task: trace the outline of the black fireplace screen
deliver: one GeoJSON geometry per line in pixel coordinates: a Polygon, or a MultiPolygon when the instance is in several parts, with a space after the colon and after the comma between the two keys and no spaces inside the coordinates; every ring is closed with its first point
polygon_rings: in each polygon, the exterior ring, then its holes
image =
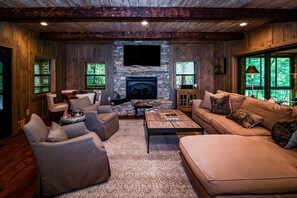
{"type": "Polygon", "coordinates": [[[126,77],[126,98],[129,99],[157,99],[157,77],[126,77]]]}

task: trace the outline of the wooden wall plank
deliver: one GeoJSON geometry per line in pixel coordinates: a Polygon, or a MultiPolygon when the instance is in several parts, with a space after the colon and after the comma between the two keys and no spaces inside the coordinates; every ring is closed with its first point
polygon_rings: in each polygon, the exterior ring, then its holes
{"type": "Polygon", "coordinates": [[[219,76],[215,75],[215,81],[214,88],[215,90],[220,89],[228,91],[237,92],[237,87],[238,81],[237,77],[238,73],[238,61],[237,63],[238,56],[243,55],[254,53],[259,53],[265,50],[270,50],[286,46],[297,45],[297,22],[292,22],[288,23],[277,23],[266,26],[262,28],[246,34],[245,38],[242,42],[238,41],[228,41],[219,43],[215,45],[214,59],[221,57],[226,57],[227,59],[227,74],[223,76],[219,76]],[[229,59],[232,62],[228,62],[229,59]],[[228,71],[229,67],[231,71],[228,71]]]}
{"type": "Polygon", "coordinates": [[[112,48],[113,48],[112,44],[66,44],[66,58],[67,72],[66,77],[67,85],[66,89],[72,89],[85,90],[85,74],[84,67],[86,61],[101,61],[105,62],[106,66],[106,90],[108,96],[112,96],[113,92],[113,73],[112,48]]]}
{"type": "MultiPolygon", "coordinates": [[[[20,120],[25,119],[28,121],[31,117],[26,115],[26,110],[29,109],[30,113],[35,113],[42,117],[47,116],[47,105],[45,95],[39,97],[35,97],[33,93],[33,76],[34,58],[35,54],[43,54],[50,57],[56,57],[60,65],[63,56],[63,52],[59,50],[63,43],[54,42],[50,41],[40,41],[37,34],[29,31],[15,24],[0,22],[0,46],[7,46],[13,49],[13,56],[15,57],[13,60],[13,84],[12,88],[13,102],[13,134],[20,132],[17,128],[17,122],[20,120]]],[[[58,81],[61,82],[60,76],[58,74],[58,81]]],[[[63,73],[63,67],[58,71],[63,73]]],[[[62,82],[65,82],[64,78],[62,82]]]]}

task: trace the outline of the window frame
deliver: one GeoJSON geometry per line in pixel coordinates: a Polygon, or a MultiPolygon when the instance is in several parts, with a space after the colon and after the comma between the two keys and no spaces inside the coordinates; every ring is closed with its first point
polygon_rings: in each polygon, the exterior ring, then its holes
{"type": "MultiPolygon", "coordinates": [[[[183,77],[181,76],[188,76],[193,77],[194,80],[193,85],[196,84],[196,63],[195,61],[187,60],[185,61],[175,61],[174,65],[175,77],[174,82],[175,80],[175,88],[178,89],[181,87],[177,87],[177,77],[179,76],[183,77]],[[189,62],[193,63],[194,68],[193,69],[194,73],[192,74],[177,74],[177,63],[187,63],[185,62],[189,62]]],[[[184,85],[182,84],[180,85],[178,86],[180,86],[184,85]]]]}
{"type": "Polygon", "coordinates": [[[93,90],[95,89],[102,90],[106,89],[106,63],[103,61],[86,61],[85,64],[85,89],[88,90],[93,90]],[[105,70],[105,71],[104,75],[102,74],[87,74],[88,66],[88,64],[104,64],[105,70]],[[104,85],[103,87],[97,86],[95,86],[89,87],[87,81],[88,81],[88,77],[92,77],[90,76],[104,76],[105,79],[104,81],[104,85]]]}
{"type": "Polygon", "coordinates": [[[34,70],[33,85],[34,85],[33,90],[34,95],[36,96],[50,92],[51,92],[51,89],[52,85],[51,87],[52,76],[51,69],[52,71],[51,64],[51,58],[41,56],[37,55],[35,55],[34,59],[33,72],[34,70]],[[36,59],[43,59],[45,60],[46,58],[48,65],[48,74],[36,74],[35,71],[35,67],[36,59]],[[35,83],[35,78],[38,77],[48,77],[48,84],[47,86],[36,86],[35,83]],[[36,93],[35,91],[37,87],[40,89],[47,88],[48,88],[48,91],[43,91],[36,93]]]}
{"type": "MultiPolygon", "coordinates": [[[[238,93],[246,95],[248,90],[249,91],[253,90],[251,86],[246,86],[246,81],[243,81],[244,77],[244,71],[242,67],[243,65],[247,66],[244,62],[246,58],[264,58],[264,66],[263,64],[264,71],[260,74],[264,76],[264,84],[260,84],[260,86],[254,84],[254,90],[261,91],[263,90],[261,97],[257,99],[268,99],[275,96],[272,92],[272,90],[288,91],[287,90],[291,91],[291,95],[286,95],[282,98],[290,98],[285,100],[291,100],[292,97],[295,98],[294,95],[297,95],[293,92],[294,90],[294,85],[295,81],[293,75],[291,75],[294,70],[294,65],[296,61],[295,59],[294,52],[285,52],[284,54],[280,54],[284,51],[289,50],[296,50],[297,46],[293,46],[288,48],[280,48],[275,50],[271,50],[257,53],[246,54],[244,55],[238,56],[238,93]],[[290,72],[289,79],[290,81],[289,86],[278,86],[277,84],[278,80],[275,81],[275,85],[273,87],[271,82],[272,76],[272,72],[271,61],[274,58],[289,58],[289,66],[290,72]],[[263,98],[262,97],[263,94],[263,98]]],[[[276,80],[278,75],[276,69],[275,71],[275,76],[276,80]]],[[[261,80],[263,80],[261,77],[260,75],[261,80]]],[[[277,68],[277,64],[275,67],[277,68]]],[[[284,99],[279,99],[282,100],[284,99]]]]}

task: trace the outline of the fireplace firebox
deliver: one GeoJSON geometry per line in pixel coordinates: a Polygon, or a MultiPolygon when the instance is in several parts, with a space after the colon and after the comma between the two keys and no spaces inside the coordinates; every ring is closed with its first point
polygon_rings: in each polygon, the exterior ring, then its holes
{"type": "Polygon", "coordinates": [[[129,99],[157,99],[157,77],[126,77],[126,98],[129,99]]]}

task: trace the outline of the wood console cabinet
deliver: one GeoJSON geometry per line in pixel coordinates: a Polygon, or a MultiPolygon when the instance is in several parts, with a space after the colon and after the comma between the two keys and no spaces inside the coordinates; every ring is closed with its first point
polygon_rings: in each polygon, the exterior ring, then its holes
{"type": "Polygon", "coordinates": [[[192,100],[194,99],[198,99],[199,97],[199,89],[176,89],[177,99],[177,108],[184,112],[191,112],[192,110],[192,100]]]}

